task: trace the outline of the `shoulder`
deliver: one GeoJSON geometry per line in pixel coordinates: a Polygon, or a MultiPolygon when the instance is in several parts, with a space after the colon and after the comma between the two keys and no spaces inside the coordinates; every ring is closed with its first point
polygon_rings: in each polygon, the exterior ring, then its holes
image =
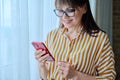
{"type": "Polygon", "coordinates": [[[98,38],[102,38],[103,36],[103,40],[109,39],[107,33],[103,31],[99,31],[98,34],[98,38]]]}
{"type": "Polygon", "coordinates": [[[101,30],[99,32],[94,34],[95,35],[88,35],[91,37],[92,41],[96,41],[95,42],[99,47],[103,47],[106,43],[110,43],[109,38],[106,32],[105,32],[101,30]]]}
{"type": "Polygon", "coordinates": [[[97,42],[99,47],[101,47],[99,48],[103,50],[107,45],[107,49],[108,47],[112,49],[110,41],[108,36],[106,32],[101,31],[100,30],[96,39],[96,43],[97,42]]]}
{"type": "Polygon", "coordinates": [[[106,39],[107,38],[108,40],[108,36],[106,32],[101,30],[99,32],[92,34],[94,35],[89,35],[94,38],[102,40],[100,39],[106,39]]]}
{"type": "Polygon", "coordinates": [[[59,39],[61,34],[61,29],[59,28],[58,28],[51,30],[48,34],[46,40],[46,44],[49,48],[51,44],[52,46],[53,42],[54,44],[57,39],[58,41],[58,37],[59,39]]]}
{"type": "Polygon", "coordinates": [[[62,30],[59,28],[57,28],[52,30],[48,33],[54,33],[52,34],[58,33],[62,30]]]}
{"type": "Polygon", "coordinates": [[[47,37],[54,37],[61,34],[62,30],[61,28],[57,28],[52,30],[48,33],[47,37]]]}

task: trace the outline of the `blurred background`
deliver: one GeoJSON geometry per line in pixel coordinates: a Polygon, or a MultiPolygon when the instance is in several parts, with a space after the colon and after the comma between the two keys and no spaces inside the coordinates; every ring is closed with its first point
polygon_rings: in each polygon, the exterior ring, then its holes
{"type": "Polygon", "coordinates": [[[113,10],[112,8],[113,12],[113,14],[112,12],[113,16],[112,14],[113,18],[112,20],[113,26],[112,30],[113,29],[112,35],[113,33],[112,41],[113,39],[113,49],[115,53],[116,69],[117,73],[117,79],[115,80],[119,80],[120,78],[120,0],[113,0],[113,10]]]}
{"type": "MultiPolygon", "coordinates": [[[[54,0],[0,0],[0,80],[39,80],[39,74],[38,70],[37,61],[35,60],[34,53],[35,50],[31,44],[32,41],[42,41],[44,42],[49,31],[58,27],[58,23],[59,23],[58,19],[55,15],[53,11],[54,8],[55,10],[54,4],[54,0]]],[[[117,76],[116,80],[120,80],[120,4],[120,0],[89,0],[90,2],[92,12],[95,20],[101,29],[102,28],[108,35],[115,54],[115,59],[116,63],[115,67],[116,67],[117,76]]]]}

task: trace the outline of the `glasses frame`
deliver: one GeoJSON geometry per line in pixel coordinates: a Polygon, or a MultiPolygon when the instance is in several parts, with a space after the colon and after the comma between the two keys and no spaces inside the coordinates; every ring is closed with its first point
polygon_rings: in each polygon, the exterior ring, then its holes
{"type": "Polygon", "coordinates": [[[58,15],[56,11],[60,11],[59,9],[54,9],[54,14],[55,12],[56,16],[61,17],[63,17],[64,14],[68,16],[69,17],[74,17],[75,15],[75,10],[77,10],[73,8],[73,11],[72,11],[74,14],[71,16],[69,15],[69,11],[67,10],[63,11],[65,10],[61,10],[62,13],[63,12],[61,16],[58,15]]]}

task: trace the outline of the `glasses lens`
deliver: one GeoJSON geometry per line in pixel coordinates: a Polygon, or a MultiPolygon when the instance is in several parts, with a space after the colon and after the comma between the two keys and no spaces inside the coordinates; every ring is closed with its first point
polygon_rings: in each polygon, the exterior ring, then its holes
{"type": "Polygon", "coordinates": [[[62,17],[64,13],[68,16],[70,17],[74,16],[75,12],[75,9],[69,8],[71,9],[64,10],[66,11],[56,9],[54,10],[55,14],[59,17],[62,17]]]}
{"type": "Polygon", "coordinates": [[[67,9],[66,12],[66,14],[70,17],[74,16],[75,13],[75,9],[67,9]]]}
{"type": "Polygon", "coordinates": [[[58,9],[54,10],[55,14],[60,17],[62,17],[64,13],[63,10],[56,10],[58,9]]]}

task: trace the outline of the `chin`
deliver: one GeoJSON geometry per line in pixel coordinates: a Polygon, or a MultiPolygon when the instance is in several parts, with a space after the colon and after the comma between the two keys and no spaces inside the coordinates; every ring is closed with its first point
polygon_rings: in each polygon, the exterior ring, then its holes
{"type": "Polygon", "coordinates": [[[71,28],[73,26],[67,25],[66,24],[66,28],[71,28]]]}
{"type": "Polygon", "coordinates": [[[73,26],[69,24],[65,25],[67,24],[63,25],[67,27],[66,28],[72,27],[73,26]]]}

